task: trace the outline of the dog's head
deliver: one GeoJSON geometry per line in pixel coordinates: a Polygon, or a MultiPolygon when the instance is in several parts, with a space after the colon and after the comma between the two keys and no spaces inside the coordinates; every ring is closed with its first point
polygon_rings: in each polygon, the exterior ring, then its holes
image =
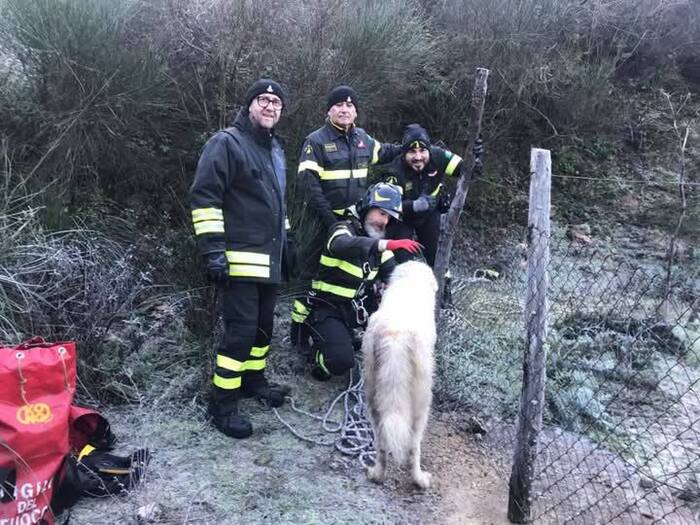
{"type": "Polygon", "coordinates": [[[428,287],[435,294],[438,289],[438,285],[432,270],[427,264],[416,261],[410,261],[397,265],[393,271],[389,283],[390,286],[400,281],[406,281],[413,286],[420,287],[428,287]]]}

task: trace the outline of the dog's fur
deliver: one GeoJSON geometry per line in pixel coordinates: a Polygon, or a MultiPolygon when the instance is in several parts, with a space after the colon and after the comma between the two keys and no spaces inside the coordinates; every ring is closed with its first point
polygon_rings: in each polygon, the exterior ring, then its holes
{"type": "Polygon", "coordinates": [[[371,316],[363,341],[363,374],[369,412],[375,433],[376,463],[367,471],[370,480],[381,483],[385,476],[387,451],[401,465],[410,460],[412,480],[415,484],[424,489],[430,486],[430,474],[421,470],[421,443],[430,410],[432,395],[433,355],[436,338],[434,313],[437,284],[430,267],[423,263],[411,261],[396,266],[383,295],[379,309],[371,316]]]}

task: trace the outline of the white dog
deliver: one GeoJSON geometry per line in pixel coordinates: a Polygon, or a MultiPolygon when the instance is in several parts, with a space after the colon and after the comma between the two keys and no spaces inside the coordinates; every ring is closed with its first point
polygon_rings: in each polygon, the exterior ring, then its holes
{"type": "Polygon", "coordinates": [[[421,470],[421,442],[429,414],[432,397],[433,353],[436,340],[434,313],[437,284],[430,267],[423,263],[411,261],[396,266],[383,295],[379,309],[371,317],[362,343],[364,381],[370,417],[375,433],[376,463],[368,469],[368,478],[380,484],[385,478],[386,452],[390,452],[396,462],[403,465],[409,457],[413,483],[424,489],[430,486],[430,474],[421,470]]]}

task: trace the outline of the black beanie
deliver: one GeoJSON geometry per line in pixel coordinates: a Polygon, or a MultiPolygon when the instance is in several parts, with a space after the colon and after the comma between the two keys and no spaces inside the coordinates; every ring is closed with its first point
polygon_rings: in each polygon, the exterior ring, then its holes
{"type": "Polygon", "coordinates": [[[357,109],[358,105],[359,99],[357,92],[352,87],[345,85],[339,85],[328,92],[327,99],[327,110],[330,110],[331,107],[339,102],[348,101],[352,102],[357,109]]]}
{"type": "Polygon", "coordinates": [[[287,106],[287,97],[286,93],[280,84],[271,79],[261,78],[254,82],[247,91],[245,97],[246,103],[246,107],[249,107],[252,101],[258,96],[265,93],[268,93],[276,95],[282,100],[283,106],[287,106]]]}
{"type": "Polygon", "coordinates": [[[427,131],[421,125],[413,123],[406,126],[402,141],[402,150],[404,153],[415,147],[429,148],[431,144],[431,140],[427,131]]]}

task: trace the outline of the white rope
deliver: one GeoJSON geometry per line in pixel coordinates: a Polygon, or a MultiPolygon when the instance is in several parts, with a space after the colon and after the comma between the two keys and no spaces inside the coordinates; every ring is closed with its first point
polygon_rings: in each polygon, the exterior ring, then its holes
{"type": "Polygon", "coordinates": [[[290,406],[293,411],[320,422],[323,431],[328,434],[338,434],[335,438],[330,439],[316,438],[302,434],[281,416],[277,408],[272,409],[279,421],[299,439],[322,446],[333,446],[342,453],[357,458],[363,466],[367,467],[374,462],[375,455],[373,430],[367,415],[363,392],[363,377],[354,383],[354,370],[351,370],[347,388],[331,400],[326,411],[322,415],[314,414],[297,407],[294,399],[289,395],[290,406]],[[343,415],[341,421],[336,421],[330,418],[341,399],[343,403],[343,415]]]}

